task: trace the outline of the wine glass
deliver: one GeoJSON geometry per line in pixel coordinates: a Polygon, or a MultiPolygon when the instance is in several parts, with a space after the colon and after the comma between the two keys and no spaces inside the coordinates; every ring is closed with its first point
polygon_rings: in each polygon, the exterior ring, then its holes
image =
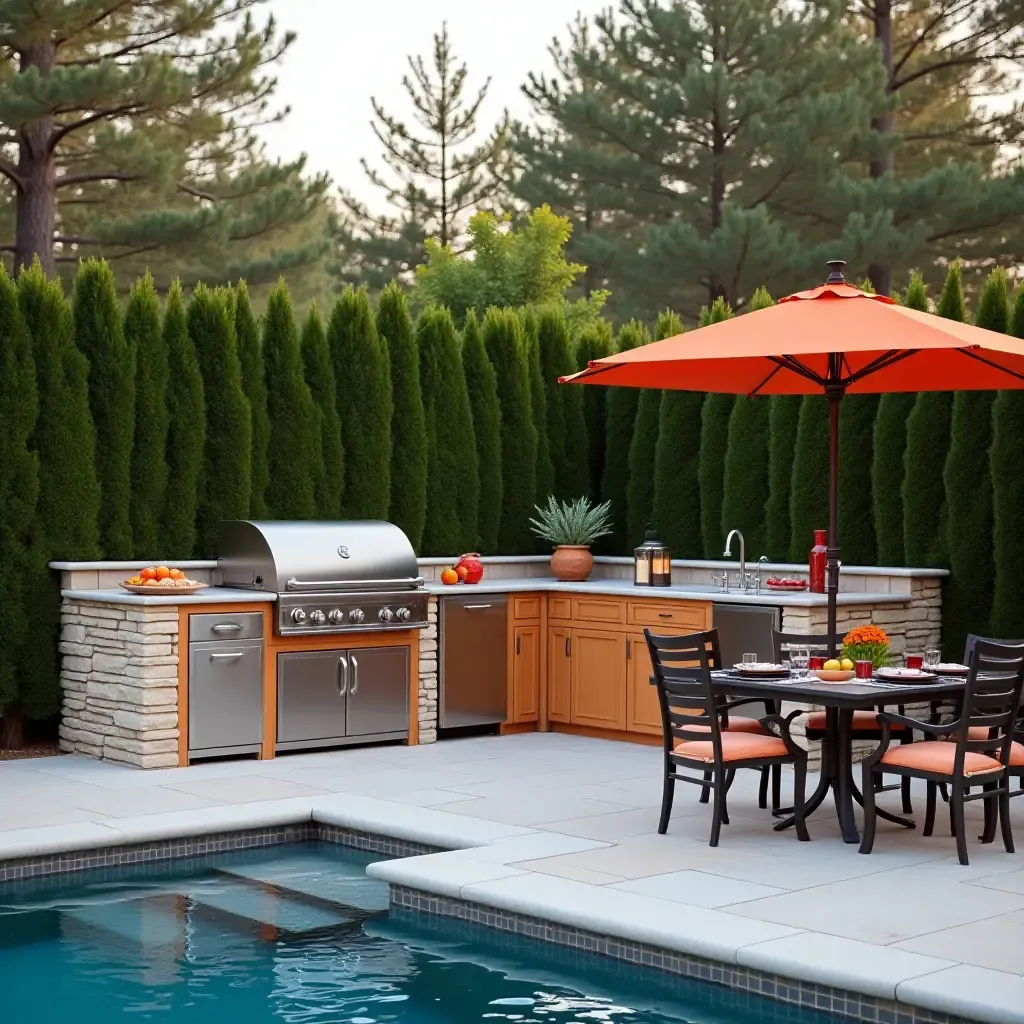
{"type": "Polygon", "coordinates": [[[808,671],[809,651],[806,647],[794,647],[790,649],[790,662],[791,670],[795,677],[799,679],[805,677],[808,671]]]}

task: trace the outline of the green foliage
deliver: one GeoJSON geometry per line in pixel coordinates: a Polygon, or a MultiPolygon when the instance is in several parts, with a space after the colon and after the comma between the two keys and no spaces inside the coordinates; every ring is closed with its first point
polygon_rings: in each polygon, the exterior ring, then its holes
{"type": "Polygon", "coordinates": [[[168,432],[167,392],[169,377],[168,357],[162,329],[160,303],[151,277],[148,273],[131,288],[124,323],[125,342],[135,356],[135,423],[131,468],[131,529],[134,556],[138,558],[161,557],[160,518],[167,499],[168,472],[164,458],[168,432]]]}
{"type": "MultiPolygon", "coordinates": [[[[953,395],[943,392],[925,392],[918,395],[907,422],[907,440],[903,483],[904,547],[906,563],[911,566],[933,566],[947,564],[946,531],[947,511],[943,474],[951,439],[953,395]]],[[[960,264],[958,260],[950,266],[936,309],[937,315],[962,322],[967,319],[960,264]]]]}
{"type": "Polygon", "coordinates": [[[850,565],[875,565],[877,554],[877,544],[874,525],[874,508],[872,482],[874,431],[879,400],[877,395],[846,395],[840,405],[839,428],[839,466],[838,497],[839,539],[844,563],[850,565]]]}
{"type": "Polygon", "coordinates": [[[135,353],[126,341],[117,299],[113,272],[104,260],[87,260],[81,264],[74,286],[74,326],[76,346],[89,361],[90,409],[96,428],[97,469],[101,492],[100,525],[102,554],[109,559],[127,558],[132,556],[131,521],[131,477],[135,400],[135,353]]]}
{"type": "Polygon", "coordinates": [[[355,289],[349,286],[336,301],[329,320],[328,335],[338,392],[337,405],[342,427],[342,441],[345,451],[345,475],[342,499],[342,516],[347,519],[386,519],[389,505],[392,403],[388,350],[378,335],[368,294],[365,288],[355,289]]]}
{"type": "Polygon", "coordinates": [[[497,388],[497,375],[488,357],[479,323],[474,312],[470,310],[462,334],[461,358],[471,410],[480,485],[476,537],[470,546],[486,554],[493,554],[499,552],[498,541],[502,510],[502,420],[497,388]]]}
{"type": "Polygon", "coordinates": [[[304,374],[315,408],[320,443],[322,471],[316,482],[315,491],[316,519],[332,521],[339,520],[344,480],[344,454],[341,436],[341,422],[337,409],[337,389],[331,355],[324,326],[315,302],[310,309],[302,330],[301,343],[304,374]]]}
{"type": "Polygon", "coordinates": [[[699,466],[703,394],[679,391],[663,391],[662,396],[655,459],[654,519],[662,541],[668,546],[674,558],[702,558],[704,553],[701,525],[699,466]]]}
{"type": "Polygon", "coordinates": [[[317,516],[316,488],[323,471],[323,464],[318,411],[304,378],[302,352],[287,285],[282,281],[271,291],[263,321],[262,352],[267,390],[267,412],[271,429],[267,453],[269,480],[265,498],[269,515],[276,519],[311,519],[317,516]]]}
{"type": "MultiPolygon", "coordinates": [[[[989,460],[993,437],[993,412],[994,392],[972,391],[954,393],[951,442],[945,465],[944,478],[948,514],[947,545],[951,573],[943,600],[943,640],[947,654],[962,653],[968,632],[987,636],[991,622],[995,576],[993,553],[993,485],[989,460]]],[[[1005,272],[997,267],[987,279],[978,306],[976,325],[1000,333],[1008,331],[1010,310],[1005,272]]]]}
{"type": "MultiPolygon", "coordinates": [[[[992,631],[994,636],[1017,639],[1024,637],[1024,538],[1020,529],[1020,516],[1024,503],[1024,476],[1021,472],[1021,454],[1024,449],[1024,392],[1016,389],[997,392],[993,412],[993,437],[990,455],[994,521],[993,552],[995,567],[992,631]]],[[[1017,338],[1024,338],[1024,286],[1017,286],[1009,333],[1017,338]]]]}
{"type": "Polygon", "coordinates": [[[385,288],[378,302],[376,317],[377,332],[388,353],[392,398],[389,520],[404,530],[415,550],[419,551],[425,522],[427,494],[427,448],[423,402],[419,376],[420,368],[414,328],[404,292],[394,281],[385,288]]]}
{"type": "Polygon", "coordinates": [[[766,552],[772,560],[784,561],[789,559],[792,539],[792,530],[790,514],[790,498],[799,419],[802,400],[800,396],[779,395],[769,398],[769,450],[768,495],[765,507],[766,525],[766,552]]]}
{"type": "Polygon", "coordinates": [[[528,522],[533,509],[536,490],[536,462],[537,440],[531,408],[528,357],[520,319],[515,311],[494,308],[487,311],[483,326],[484,347],[496,374],[501,417],[502,506],[497,545],[504,554],[523,554],[535,549],[528,522]]]}
{"type": "Polygon", "coordinates": [[[478,461],[473,429],[473,417],[459,350],[459,339],[448,309],[430,307],[420,316],[417,332],[427,443],[427,505],[422,550],[429,555],[455,555],[472,549],[478,533],[479,496],[478,461]]]}
{"type": "Polygon", "coordinates": [[[554,491],[554,469],[552,461],[548,421],[546,391],[541,369],[539,341],[539,322],[538,309],[529,308],[522,310],[523,336],[527,358],[530,392],[530,404],[537,442],[535,480],[536,502],[545,501],[554,491]]]}
{"type": "Polygon", "coordinates": [[[790,492],[790,518],[791,528],[789,557],[792,562],[806,563],[813,540],[813,530],[828,527],[829,449],[829,415],[828,400],[822,395],[806,395],[801,401],[792,469],[790,492]]]}
{"type": "Polygon", "coordinates": [[[537,517],[530,519],[532,533],[556,546],[588,546],[600,537],[610,533],[610,507],[608,502],[595,507],[587,497],[581,497],[571,501],[561,501],[550,495],[545,506],[536,506],[537,517]]]}
{"type": "Polygon", "coordinates": [[[0,267],[0,425],[0,526],[0,700],[0,710],[7,710],[20,699],[18,666],[29,638],[31,625],[26,614],[24,573],[29,564],[29,545],[39,490],[39,457],[29,446],[39,411],[36,377],[32,354],[32,343],[21,315],[17,288],[0,267]]]}
{"type": "Polygon", "coordinates": [[[225,292],[199,285],[192,294],[187,311],[188,332],[195,349],[203,382],[206,416],[205,440],[196,514],[196,554],[211,558],[216,552],[220,520],[246,518],[249,511],[251,475],[251,424],[248,402],[244,394],[234,326],[233,309],[225,292]]]}
{"type": "MultiPolygon", "coordinates": [[[[606,399],[606,440],[601,495],[604,502],[610,502],[612,531],[605,546],[610,553],[620,555],[628,552],[628,488],[630,476],[630,453],[635,427],[640,390],[633,388],[609,388],[606,399]]],[[[618,338],[618,351],[625,351],[647,344],[650,339],[646,327],[637,321],[631,321],[621,327],[618,338]]]]}
{"type": "MultiPolygon", "coordinates": [[[[607,389],[599,386],[582,386],[583,413],[587,437],[586,443],[589,488],[587,493],[594,497],[600,495],[604,467],[607,430],[605,421],[607,389]]],[[[599,319],[582,333],[576,351],[576,371],[585,369],[590,362],[610,355],[614,348],[614,340],[610,323],[599,319]]]]}
{"type": "Polygon", "coordinates": [[[256,519],[267,518],[269,514],[266,496],[269,479],[268,449],[271,429],[267,408],[267,382],[264,375],[264,360],[260,346],[260,330],[251,307],[248,287],[245,281],[239,281],[235,289],[234,321],[242,378],[243,390],[249,402],[252,434],[250,515],[256,519]]]}
{"type": "Polygon", "coordinates": [[[163,328],[169,368],[169,380],[167,394],[168,424],[166,456],[170,486],[175,500],[164,503],[161,525],[161,548],[171,559],[193,558],[196,548],[196,521],[207,426],[203,379],[194,341],[189,333],[187,318],[180,282],[174,281],[168,295],[163,328]]]}

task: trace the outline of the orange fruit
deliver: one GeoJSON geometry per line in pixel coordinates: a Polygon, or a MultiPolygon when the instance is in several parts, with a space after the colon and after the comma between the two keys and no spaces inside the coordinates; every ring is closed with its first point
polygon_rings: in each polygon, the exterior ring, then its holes
{"type": "Polygon", "coordinates": [[[460,564],[456,566],[454,571],[457,575],[460,582],[466,582],[469,574],[469,569],[464,565],[460,564]]]}
{"type": "Polygon", "coordinates": [[[175,580],[184,578],[184,574],[182,570],[175,568],[171,568],[169,572],[170,578],[175,580]]]}
{"type": "Polygon", "coordinates": [[[170,575],[170,569],[165,566],[160,566],[156,568],[155,576],[159,580],[167,579],[170,575]]]}
{"type": "Polygon", "coordinates": [[[146,581],[156,578],[157,574],[157,569],[154,567],[149,567],[142,570],[140,574],[141,578],[146,581]]]}
{"type": "Polygon", "coordinates": [[[451,568],[447,568],[441,572],[441,582],[446,585],[453,585],[459,582],[459,577],[456,571],[451,568]]]}
{"type": "Polygon", "coordinates": [[[145,585],[150,586],[159,586],[159,581],[152,577],[145,580],[145,585]]]}

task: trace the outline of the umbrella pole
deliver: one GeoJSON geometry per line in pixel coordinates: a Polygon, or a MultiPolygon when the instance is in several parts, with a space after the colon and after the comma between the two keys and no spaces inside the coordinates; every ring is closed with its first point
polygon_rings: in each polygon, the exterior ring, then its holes
{"type": "Polygon", "coordinates": [[[829,486],[828,533],[826,554],[827,632],[828,638],[829,656],[834,658],[837,654],[836,632],[837,628],[837,596],[839,585],[838,504],[839,442],[839,411],[844,389],[840,386],[826,386],[826,396],[829,402],[830,420],[829,453],[829,486]]]}

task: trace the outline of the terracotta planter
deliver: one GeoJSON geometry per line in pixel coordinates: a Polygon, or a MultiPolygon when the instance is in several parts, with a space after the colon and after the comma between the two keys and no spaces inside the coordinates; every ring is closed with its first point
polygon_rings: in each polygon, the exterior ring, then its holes
{"type": "Polygon", "coordinates": [[[594,559],[588,545],[564,545],[556,547],[552,555],[550,564],[554,576],[561,581],[568,582],[578,582],[586,580],[593,566],[594,559]]]}

